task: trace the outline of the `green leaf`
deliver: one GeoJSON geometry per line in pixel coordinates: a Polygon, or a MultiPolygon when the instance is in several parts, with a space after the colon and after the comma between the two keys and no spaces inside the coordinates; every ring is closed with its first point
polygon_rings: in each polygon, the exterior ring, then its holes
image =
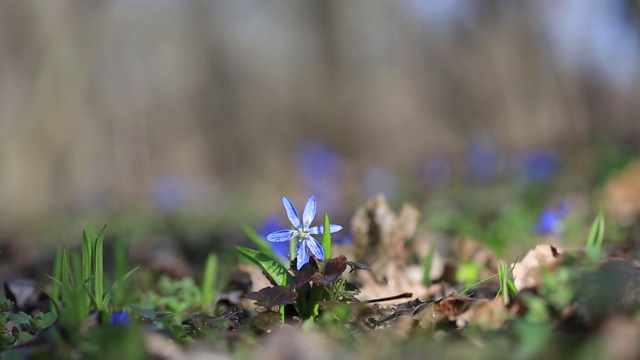
{"type": "Polygon", "coordinates": [[[201,286],[201,306],[204,311],[208,312],[211,307],[215,297],[215,283],[217,275],[217,271],[218,261],[216,254],[211,253],[208,258],[205,265],[205,269],[201,286]]]}
{"type": "Polygon", "coordinates": [[[62,250],[61,270],[60,274],[62,279],[62,300],[63,304],[69,304],[70,300],[73,295],[71,287],[70,276],[70,267],[69,256],[66,250],[62,250]]]}
{"type": "Polygon", "coordinates": [[[94,307],[97,310],[101,310],[98,305],[97,299],[91,291],[91,290],[88,285],[78,279],[74,274],[70,273],[68,274],[73,278],[75,282],[80,284],[88,297],[89,298],[91,303],[94,307]]]}
{"type": "Polygon", "coordinates": [[[95,242],[94,259],[94,296],[97,310],[102,311],[103,309],[103,285],[104,281],[103,264],[103,246],[105,231],[108,224],[105,224],[98,235],[95,242]]]}
{"type": "Polygon", "coordinates": [[[124,284],[140,267],[140,264],[133,269],[126,273],[122,278],[115,282],[108,292],[105,294],[103,302],[103,306],[106,307],[110,301],[111,295],[115,290],[116,289],[121,288],[124,284]]]}
{"type": "Polygon", "coordinates": [[[431,283],[430,275],[432,264],[433,258],[435,251],[435,246],[432,245],[429,250],[423,262],[423,276],[422,283],[426,286],[428,287],[431,283]]]}
{"type": "Polygon", "coordinates": [[[26,325],[28,325],[32,319],[33,318],[29,315],[21,311],[19,314],[13,313],[9,315],[9,319],[19,324],[26,325]]]}
{"type": "Polygon", "coordinates": [[[56,250],[56,257],[55,257],[53,273],[51,279],[57,279],[51,284],[51,289],[52,296],[48,297],[56,309],[57,314],[59,315],[59,312],[57,310],[57,303],[60,298],[60,290],[63,283],[58,279],[61,279],[62,267],[62,249],[58,246],[56,250]]]}
{"type": "Polygon", "coordinates": [[[34,284],[34,286],[41,290],[50,300],[55,310],[56,314],[58,314],[58,316],[61,314],[59,306],[56,299],[53,298],[52,294],[50,294],[47,290],[40,286],[36,284],[34,284]]]}
{"type": "Polygon", "coordinates": [[[276,285],[284,286],[288,284],[294,284],[295,280],[292,275],[288,273],[288,271],[281,263],[258,251],[248,248],[237,246],[236,249],[238,253],[260,267],[270,278],[276,285]]]}
{"type": "Polygon", "coordinates": [[[325,213],[324,218],[324,229],[322,239],[322,247],[324,251],[325,255],[325,259],[327,259],[331,258],[331,244],[330,223],[328,214],[325,213]]]}
{"type": "Polygon", "coordinates": [[[266,239],[254,231],[251,227],[243,226],[242,229],[243,232],[256,247],[258,251],[270,257],[279,262],[286,268],[289,264],[282,260],[273,250],[266,239]]]}
{"type": "Polygon", "coordinates": [[[48,313],[41,313],[37,315],[35,321],[39,329],[44,329],[48,327],[54,323],[57,319],[57,317],[55,313],[51,312],[46,312],[48,313]]]}
{"type": "Polygon", "coordinates": [[[591,260],[597,260],[600,256],[601,251],[604,237],[604,217],[601,211],[597,216],[592,225],[590,231],[588,238],[586,249],[587,254],[591,260]]]}
{"type": "Polygon", "coordinates": [[[92,265],[92,257],[95,241],[97,237],[94,226],[90,225],[87,229],[83,230],[82,256],[82,279],[83,281],[91,277],[92,265]]]}

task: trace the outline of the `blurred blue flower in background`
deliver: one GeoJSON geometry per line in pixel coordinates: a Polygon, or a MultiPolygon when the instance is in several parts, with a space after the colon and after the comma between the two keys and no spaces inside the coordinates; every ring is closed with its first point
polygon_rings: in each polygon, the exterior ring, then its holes
{"type": "Polygon", "coordinates": [[[532,151],[521,158],[521,171],[525,179],[531,182],[542,182],[547,181],[555,175],[557,174],[561,167],[561,160],[558,154],[551,150],[536,149],[532,151]]]}
{"type": "Polygon", "coordinates": [[[161,212],[165,212],[165,213],[177,211],[184,207],[186,200],[185,186],[182,180],[175,176],[169,175],[164,175],[157,180],[153,185],[151,197],[152,203],[155,209],[161,212]]]}
{"type": "MultiPolygon", "coordinates": [[[[323,260],[325,256],[324,251],[321,245],[316,239],[310,235],[324,234],[324,225],[310,227],[311,223],[316,215],[317,205],[315,197],[311,196],[306,202],[301,220],[294,205],[288,197],[283,197],[282,199],[288,218],[295,229],[286,229],[273,232],[266,236],[267,240],[273,242],[287,242],[295,238],[298,240],[296,256],[297,258],[297,269],[300,270],[303,265],[309,262],[310,255],[309,252],[319,260],[323,260]]],[[[342,230],[342,226],[338,225],[330,224],[328,230],[332,233],[342,230]]]]}
{"type": "Polygon", "coordinates": [[[483,137],[472,142],[470,147],[467,152],[466,158],[467,168],[467,175],[472,179],[478,181],[487,181],[492,179],[496,174],[498,170],[500,159],[500,153],[497,144],[489,138],[483,137]]]}
{"type": "Polygon", "coordinates": [[[340,156],[326,143],[319,141],[304,141],[299,144],[296,150],[297,160],[297,169],[301,179],[305,192],[315,194],[316,198],[322,202],[327,212],[334,213],[340,211],[342,204],[341,188],[340,184],[342,180],[344,164],[340,156]]]}
{"type": "Polygon", "coordinates": [[[565,219],[569,212],[570,208],[569,204],[566,202],[562,202],[555,208],[546,208],[540,215],[537,223],[536,230],[537,234],[541,236],[556,235],[560,235],[564,232],[565,219]]]}
{"type": "MultiPolygon", "coordinates": [[[[274,214],[270,214],[265,220],[257,230],[258,234],[266,238],[267,235],[281,229],[285,226],[281,220],[280,217],[274,214]]],[[[289,241],[283,242],[269,242],[269,243],[276,254],[281,256],[287,259],[289,258],[289,241]]]]}
{"type": "Polygon", "coordinates": [[[119,310],[112,313],[110,319],[110,324],[112,325],[121,326],[125,326],[129,324],[130,322],[130,318],[128,312],[124,310],[119,310]]]}
{"type": "Polygon", "coordinates": [[[422,164],[420,168],[420,178],[426,183],[430,185],[437,185],[442,183],[449,179],[451,172],[451,167],[447,159],[441,156],[431,157],[425,160],[422,164]]]}

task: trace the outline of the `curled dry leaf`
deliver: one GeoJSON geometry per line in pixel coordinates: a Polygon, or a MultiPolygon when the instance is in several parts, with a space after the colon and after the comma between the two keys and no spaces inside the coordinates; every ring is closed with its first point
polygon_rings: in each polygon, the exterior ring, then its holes
{"type": "Polygon", "coordinates": [[[513,268],[514,284],[519,291],[530,288],[534,289],[540,285],[543,267],[553,270],[560,265],[561,257],[561,251],[555,246],[547,244],[538,245],[524,256],[522,260],[516,263],[513,268]]]}
{"type": "Polygon", "coordinates": [[[327,285],[339,279],[346,269],[347,265],[346,261],[346,257],[342,255],[328,261],[323,270],[322,273],[317,273],[312,277],[312,281],[316,284],[321,285],[327,285]]]}
{"type": "Polygon", "coordinates": [[[419,210],[414,205],[404,204],[399,215],[395,214],[388,204],[383,195],[378,195],[357,210],[351,221],[351,225],[354,239],[356,261],[372,265],[381,260],[394,259],[402,261],[406,258],[405,243],[408,238],[412,237],[416,230],[420,214],[419,210]]]}
{"type": "Polygon", "coordinates": [[[269,309],[278,306],[290,304],[294,303],[298,295],[291,286],[281,287],[283,286],[275,286],[262,289],[260,291],[248,293],[243,297],[256,301],[256,305],[269,309]]]}
{"type": "Polygon", "coordinates": [[[604,193],[606,206],[611,214],[620,222],[624,224],[631,224],[635,220],[640,218],[640,160],[636,160],[630,164],[619,174],[609,179],[605,187],[604,193]]]}

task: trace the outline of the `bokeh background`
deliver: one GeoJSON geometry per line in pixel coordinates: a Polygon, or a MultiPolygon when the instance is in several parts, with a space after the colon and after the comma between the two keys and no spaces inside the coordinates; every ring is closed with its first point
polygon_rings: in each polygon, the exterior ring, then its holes
{"type": "MultiPolygon", "coordinates": [[[[98,2],[25,0],[0,2],[0,228],[9,231],[24,229],[49,218],[102,211],[196,212],[214,217],[262,220],[273,212],[282,215],[280,197],[287,194],[300,207],[312,192],[318,198],[320,210],[348,220],[359,202],[381,191],[392,201],[410,200],[424,188],[406,183],[436,184],[464,177],[486,180],[507,169],[515,172],[531,163],[553,173],[558,167],[579,167],[583,153],[602,145],[638,150],[640,137],[640,79],[639,2],[630,0],[476,1],[472,0],[250,1],[111,0],[98,2]]],[[[97,224],[110,220],[99,216],[97,224]]]]}

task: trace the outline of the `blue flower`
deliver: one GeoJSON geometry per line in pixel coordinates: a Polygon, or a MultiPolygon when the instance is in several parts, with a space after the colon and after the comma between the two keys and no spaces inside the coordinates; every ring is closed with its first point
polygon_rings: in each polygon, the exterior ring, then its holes
{"type": "Polygon", "coordinates": [[[534,150],[522,158],[522,172],[527,180],[531,182],[543,182],[548,180],[554,176],[560,169],[561,165],[561,160],[557,153],[550,150],[534,150]]]}
{"type": "Polygon", "coordinates": [[[490,180],[495,176],[499,169],[500,163],[500,152],[496,143],[489,138],[480,138],[471,144],[466,156],[468,174],[473,180],[480,181],[486,181],[490,180]]]}
{"type": "MultiPolygon", "coordinates": [[[[296,209],[291,200],[286,197],[281,198],[289,220],[293,226],[293,229],[276,231],[271,233],[266,236],[267,240],[273,242],[284,242],[294,239],[298,239],[297,250],[297,269],[300,270],[303,265],[309,262],[310,252],[319,260],[323,260],[325,256],[324,251],[320,243],[310,235],[323,234],[324,228],[322,225],[309,227],[316,214],[317,206],[315,197],[311,196],[307,201],[303,212],[302,221],[300,218],[296,209]]],[[[329,228],[330,234],[342,230],[342,226],[331,224],[329,228]]]]}
{"type": "Polygon", "coordinates": [[[564,229],[564,220],[567,215],[569,211],[569,204],[565,202],[561,202],[556,208],[546,208],[540,215],[536,228],[538,235],[542,236],[553,235],[561,235],[564,229]]]}
{"type": "Polygon", "coordinates": [[[111,314],[110,321],[112,325],[120,326],[124,326],[128,324],[129,324],[130,320],[129,315],[126,310],[118,310],[111,314]]]}

